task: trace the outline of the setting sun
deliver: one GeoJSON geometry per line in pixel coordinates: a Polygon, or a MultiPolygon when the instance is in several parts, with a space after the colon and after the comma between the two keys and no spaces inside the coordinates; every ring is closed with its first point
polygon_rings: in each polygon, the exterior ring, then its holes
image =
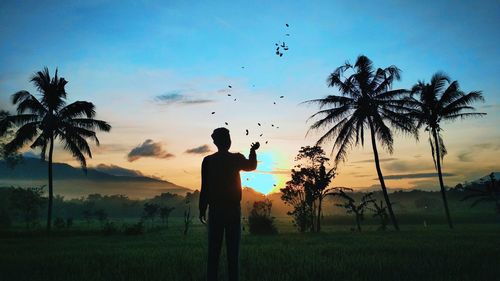
{"type": "Polygon", "coordinates": [[[273,151],[263,151],[258,154],[258,163],[257,170],[253,172],[241,172],[242,185],[253,189],[264,194],[268,194],[277,191],[284,186],[288,176],[286,174],[280,173],[280,168],[278,167],[278,163],[283,163],[285,157],[280,156],[279,152],[273,151]]]}

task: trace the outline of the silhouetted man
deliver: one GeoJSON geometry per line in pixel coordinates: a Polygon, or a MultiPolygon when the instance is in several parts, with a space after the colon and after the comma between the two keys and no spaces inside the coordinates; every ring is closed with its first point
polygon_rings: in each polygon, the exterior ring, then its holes
{"type": "Polygon", "coordinates": [[[241,153],[232,153],[228,151],[231,145],[229,130],[225,128],[218,128],[213,131],[211,136],[218,149],[216,153],[205,157],[202,164],[202,182],[199,205],[200,217],[200,221],[205,224],[206,222],[206,212],[207,206],[209,206],[208,229],[208,255],[207,276],[209,281],[217,280],[217,276],[219,260],[223,237],[225,235],[228,263],[228,268],[229,280],[234,281],[238,280],[239,274],[239,247],[241,235],[241,214],[240,203],[242,195],[240,173],[241,170],[248,171],[255,170],[257,165],[256,151],[261,145],[257,142],[252,144],[248,161],[241,153]]]}

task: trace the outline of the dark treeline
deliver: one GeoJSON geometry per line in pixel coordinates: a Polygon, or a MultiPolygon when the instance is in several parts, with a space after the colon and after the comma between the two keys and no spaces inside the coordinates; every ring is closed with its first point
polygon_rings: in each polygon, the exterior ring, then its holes
{"type": "MultiPolygon", "coordinates": [[[[112,195],[90,194],[86,197],[71,199],[66,199],[62,196],[56,195],[53,202],[54,214],[54,218],[59,221],[63,220],[66,223],[78,220],[90,222],[106,221],[109,219],[148,219],[162,221],[162,208],[165,208],[163,212],[165,216],[165,210],[170,209],[168,216],[177,217],[183,216],[186,208],[190,205],[194,210],[199,194],[198,190],[191,193],[189,191],[185,196],[169,193],[163,193],[153,198],[145,199],[131,199],[124,195],[112,195]],[[151,206],[158,208],[151,214],[151,206]],[[186,198],[190,199],[186,204],[186,198]]],[[[27,227],[33,227],[40,226],[41,221],[46,220],[46,210],[48,202],[46,195],[46,188],[44,186],[27,188],[17,187],[10,187],[0,188],[0,225],[9,225],[15,222],[20,222],[25,223],[27,227]]]]}
{"type": "MultiPolygon", "coordinates": [[[[199,192],[195,191],[184,196],[168,193],[163,193],[152,198],[144,199],[132,199],[122,195],[112,195],[90,194],[86,197],[70,199],[57,195],[54,198],[54,218],[61,223],[70,224],[74,222],[101,223],[108,220],[123,219],[143,220],[147,222],[162,223],[161,208],[171,217],[183,218],[186,210],[190,205],[191,210],[196,210],[199,196],[199,192]],[[158,210],[152,215],[147,213],[151,208],[151,204],[158,206],[158,210]]],[[[0,189],[0,229],[16,224],[32,228],[41,227],[46,217],[47,200],[45,187],[22,188],[18,187],[5,187],[0,189]]],[[[435,191],[410,190],[412,191],[397,191],[392,193],[395,211],[402,216],[402,222],[415,224],[444,222],[442,216],[439,215],[443,208],[441,202],[440,193],[435,191]]],[[[491,181],[479,181],[470,183],[464,183],[448,189],[450,207],[463,222],[494,222],[498,220],[498,215],[495,203],[490,200],[482,200],[473,206],[474,200],[462,200],[467,197],[478,193],[470,190],[482,190],[487,191],[491,185],[491,181]]],[[[275,217],[290,217],[286,214],[293,210],[280,199],[281,193],[274,193],[266,196],[248,188],[243,189],[242,212],[244,217],[248,216],[255,202],[267,200],[272,203],[271,215],[275,217]]],[[[354,216],[346,212],[339,204],[343,202],[343,198],[331,197],[326,197],[323,204],[322,220],[324,224],[350,224],[355,225],[356,220],[354,216]]],[[[371,224],[377,224],[378,219],[372,211],[367,210],[364,215],[364,223],[371,224]]],[[[351,198],[359,203],[366,192],[349,192],[351,198]]],[[[383,200],[383,195],[379,190],[371,194],[376,202],[383,200]]]]}

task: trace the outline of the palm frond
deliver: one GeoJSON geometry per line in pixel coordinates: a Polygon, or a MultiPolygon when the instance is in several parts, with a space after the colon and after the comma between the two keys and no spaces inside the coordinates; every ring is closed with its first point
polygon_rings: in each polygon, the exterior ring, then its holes
{"type": "Polygon", "coordinates": [[[334,161],[337,165],[341,161],[347,161],[347,152],[352,146],[354,142],[354,138],[355,128],[354,126],[357,122],[357,117],[355,113],[342,127],[338,132],[332,151],[333,152],[335,148],[338,148],[334,161]]]}
{"type": "Polygon", "coordinates": [[[375,95],[379,95],[379,94],[389,90],[391,87],[394,80],[400,80],[400,76],[401,70],[395,66],[391,66],[383,70],[384,74],[384,79],[379,83],[376,85],[372,85],[372,89],[374,89],[374,93],[375,95]]]}
{"type": "Polygon", "coordinates": [[[459,85],[458,81],[454,80],[456,81],[451,82],[443,93],[440,99],[439,100],[439,107],[443,107],[460,97],[463,93],[459,90],[459,85]]]}
{"type": "Polygon", "coordinates": [[[18,114],[22,114],[27,111],[33,114],[37,114],[41,116],[43,116],[47,111],[47,109],[32,95],[29,92],[25,91],[20,91],[12,95],[12,100],[13,104],[17,104],[17,110],[18,114]]]}
{"type": "Polygon", "coordinates": [[[80,149],[78,150],[83,154],[87,154],[92,159],[92,155],[90,147],[84,137],[83,137],[74,131],[76,130],[69,129],[65,129],[67,130],[58,130],[58,134],[61,141],[66,142],[64,141],[68,141],[74,144],[76,148],[80,149]]]}
{"type": "Polygon", "coordinates": [[[326,114],[327,115],[323,118],[313,123],[306,134],[306,136],[308,135],[309,131],[314,130],[321,129],[321,128],[341,120],[344,118],[350,113],[351,109],[349,106],[343,106],[343,107],[326,110],[320,111],[312,115],[308,120],[317,116],[318,115],[322,115],[326,114]]]}
{"type": "Polygon", "coordinates": [[[454,109],[464,106],[467,106],[477,101],[484,101],[484,99],[481,91],[474,91],[464,95],[445,106],[443,107],[442,111],[442,115],[446,115],[447,112],[453,112],[454,109]]]}
{"type": "Polygon", "coordinates": [[[99,141],[95,132],[84,128],[73,126],[69,124],[65,123],[64,122],[61,129],[67,134],[74,134],[79,135],[85,138],[90,138],[94,140],[95,141],[96,145],[99,145],[99,141]]]}
{"type": "Polygon", "coordinates": [[[59,111],[59,116],[64,119],[71,118],[76,118],[85,116],[88,118],[92,118],[94,117],[96,113],[95,111],[95,107],[93,103],[84,101],[76,101],[66,106],[59,111]]]}
{"type": "Polygon", "coordinates": [[[51,80],[49,71],[47,67],[43,67],[45,68],[41,71],[36,72],[32,77],[30,81],[34,84],[38,91],[42,93],[49,92],[51,91],[51,80]]]}
{"type": "Polygon", "coordinates": [[[5,145],[5,150],[9,153],[14,152],[21,148],[27,143],[29,142],[37,135],[38,131],[38,122],[31,122],[25,124],[18,129],[15,136],[10,142],[5,145]]]}
{"type": "Polygon", "coordinates": [[[379,114],[373,114],[372,119],[372,123],[374,127],[375,131],[376,137],[383,147],[385,147],[389,153],[390,154],[392,154],[393,150],[393,141],[394,143],[393,136],[391,130],[387,127],[383,121],[383,120],[379,114]]]}
{"type": "Polygon", "coordinates": [[[39,147],[41,147],[41,151],[40,156],[42,160],[45,160],[46,156],[46,150],[48,143],[49,139],[46,135],[46,134],[42,132],[33,143],[30,147],[33,149],[35,149],[39,147]]]}
{"type": "Polygon", "coordinates": [[[106,122],[105,121],[87,118],[75,118],[68,120],[64,121],[72,125],[91,130],[98,130],[106,132],[109,132],[111,129],[111,125],[110,125],[106,122]]]}
{"type": "Polygon", "coordinates": [[[73,140],[74,139],[67,137],[62,138],[62,140],[64,144],[64,148],[68,151],[72,153],[72,156],[78,160],[85,173],[87,172],[86,160],[84,155],[82,154],[81,149],[73,140]]]}
{"type": "Polygon", "coordinates": [[[7,121],[12,122],[10,123],[17,126],[21,126],[27,123],[38,122],[39,122],[39,116],[35,114],[20,114],[16,115],[11,115],[7,117],[6,118],[7,121]]]}
{"type": "Polygon", "coordinates": [[[484,198],[480,198],[474,201],[471,205],[471,207],[473,207],[482,202],[488,202],[495,201],[495,199],[491,197],[482,197],[484,198]]]}
{"type": "Polygon", "coordinates": [[[317,99],[305,101],[300,104],[305,104],[314,103],[319,105],[321,109],[326,106],[335,106],[333,107],[339,106],[343,106],[351,104],[353,104],[355,100],[352,98],[346,97],[344,96],[330,95],[326,97],[321,99],[317,99]]]}
{"type": "Polygon", "coordinates": [[[487,114],[485,113],[462,113],[458,114],[448,115],[444,117],[442,117],[443,120],[447,120],[450,121],[455,120],[460,118],[461,119],[465,119],[471,117],[482,117],[487,114]]]}
{"type": "MultiPolygon", "coordinates": [[[[324,143],[333,139],[337,136],[338,132],[344,125],[348,120],[348,118],[344,118],[344,119],[340,121],[336,124],[323,135],[316,143],[316,145],[320,146],[321,145],[324,143]]],[[[308,129],[311,130],[312,128],[308,129]]]]}
{"type": "Polygon", "coordinates": [[[409,96],[409,95],[411,92],[410,90],[404,89],[396,89],[398,90],[393,90],[382,92],[377,92],[376,99],[381,100],[390,100],[394,101],[397,99],[403,98],[409,96]]]}
{"type": "Polygon", "coordinates": [[[436,93],[441,93],[443,89],[450,80],[450,79],[447,75],[442,72],[437,72],[432,76],[431,81],[432,92],[438,94],[436,93]]]}

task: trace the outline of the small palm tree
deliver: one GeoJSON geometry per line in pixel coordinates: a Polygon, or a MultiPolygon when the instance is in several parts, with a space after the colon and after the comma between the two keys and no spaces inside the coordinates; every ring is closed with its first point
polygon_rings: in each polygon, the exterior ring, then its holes
{"type": "Polygon", "coordinates": [[[353,146],[364,145],[364,135],[365,129],[370,130],[375,166],[389,213],[395,229],[400,230],[390,202],[382,172],[378,153],[377,140],[392,154],[393,148],[393,133],[386,124],[390,124],[395,128],[403,132],[410,133],[414,131],[413,122],[406,113],[409,111],[404,100],[409,91],[403,89],[391,90],[393,81],[400,79],[400,70],[395,66],[373,70],[372,61],[365,56],[359,56],[354,66],[347,62],[342,66],[338,67],[328,78],[327,82],[330,87],[337,87],[342,95],[330,95],[321,99],[312,100],[305,102],[319,104],[320,110],[309,118],[321,117],[321,119],[312,124],[309,131],[328,128],[326,132],[317,142],[317,146],[334,139],[334,144],[332,148],[332,153],[337,149],[335,163],[346,160],[348,150],[353,146]],[[353,74],[346,78],[342,75],[348,70],[354,70],[353,74]]]}
{"type": "Polygon", "coordinates": [[[475,109],[470,105],[476,101],[484,101],[483,97],[480,91],[474,91],[466,94],[460,90],[458,81],[452,81],[448,76],[443,73],[438,72],[432,76],[431,82],[427,83],[420,81],[412,87],[412,95],[418,96],[409,99],[409,103],[414,109],[411,113],[412,117],[417,121],[416,128],[417,130],[425,126],[425,131],[429,132],[429,139],[433,160],[438,173],[441,193],[447,220],[450,228],[453,228],[448,206],[442,173],[441,163],[447,151],[442,138],[440,121],[453,121],[470,117],[476,117],[485,115],[485,113],[471,112],[475,109]]]}
{"type": "Polygon", "coordinates": [[[54,77],[50,77],[49,71],[46,66],[43,71],[39,71],[32,76],[31,81],[40,93],[40,100],[26,91],[20,91],[12,95],[12,103],[17,106],[17,115],[11,115],[0,120],[0,137],[11,128],[16,127],[15,137],[5,146],[6,150],[10,152],[19,150],[26,144],[31,143],[31,149],[40,148],[42,161],[46,159],[48,147],[48,175],[49,197],[48,206],[47,229],[50,230],[51,226],[53,195],[53,175],[52,166],[54,142],[57,138],[64,145],[64,149],[70,152],[80,163],[86,173],[86,161],[85,154],[91,158],[91,151],[86,139],[93,139],[98,146],[99,141],[94,130],[98,129],[107,133],[112,127],[104,121],[93,119],[96,113],[95,107],[92,103],[84,101],[77,101],[67,105],[65,101],[67,94],[64,86],[69,82],[59,76],[56,68],[54,77]]]}
{"type": "Polygon", "coordinates": [[[465,188],[465,190],[468,194],[460,200],[462,201],[474,198],[476,200],[472,203],[471,208],[482,202],[494,202],[495,204],[497,213],[500,214],[500,186],[499,182],[495,178],[495,173],[489,174],[490,182],[486,184],[483,180],[479,186],[470,186],[465,188]]]}

